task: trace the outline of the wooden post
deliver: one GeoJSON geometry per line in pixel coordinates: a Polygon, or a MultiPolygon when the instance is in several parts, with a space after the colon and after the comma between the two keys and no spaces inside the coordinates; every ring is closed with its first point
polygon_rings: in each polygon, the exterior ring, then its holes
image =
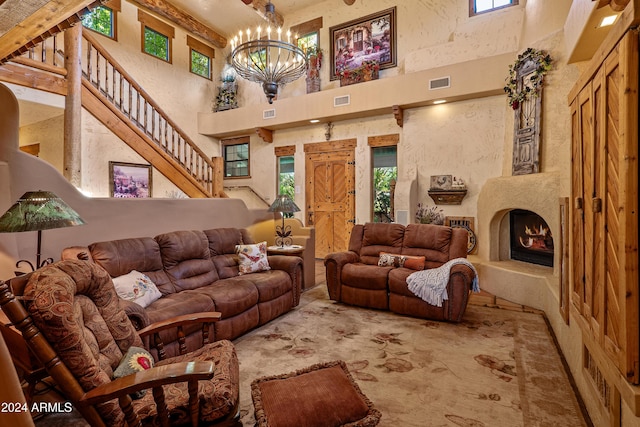
{"type": "Polygon", "coordinates": [[[74,186],[81,187],[81,123],[82,105],[81,92],[82,88],[81,79],[82,75],[81,62],[81,55],[82,25],[78,23],[64,32],[65,67],[67,71],[67,92],[65,100],[64,127],[64,151],[63,166],[65,178],[74,186]]]}
{"type": "Polygon", "coordinates": [[[212,162],[214,166],[213,171],[213,188],[212,193],[213,197],[225,197],[224,192],[223,186],[224,172],[224,161],[222,157],[212,157],[212,162]]]}

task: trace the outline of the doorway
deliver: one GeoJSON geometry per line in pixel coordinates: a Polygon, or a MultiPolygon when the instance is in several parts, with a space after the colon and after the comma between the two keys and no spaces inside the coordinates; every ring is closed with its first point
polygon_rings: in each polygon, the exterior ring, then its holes
{"type": "Polygon", "coordinates": [[[349,139],[322,143],[306,144],[304,148],[306,158],[305,165],[305,206],[306,226],[315,226],[315,238],[316,258],[323,258],[330,252],[347,251],[351,230],[355,222],[355,155],[356,139],[349,139]]]}

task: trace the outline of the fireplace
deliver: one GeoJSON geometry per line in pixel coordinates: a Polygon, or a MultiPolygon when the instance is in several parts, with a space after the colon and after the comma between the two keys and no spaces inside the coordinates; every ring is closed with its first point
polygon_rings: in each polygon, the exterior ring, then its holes
{"type": "Polygon", "coordinates": [[[552,267],[554,259],[554,247],[552,235],[549,227],[542,217],[533,212],[527,210],[517,209],[510,211],[510,253],[511,259],[552,267]]]}

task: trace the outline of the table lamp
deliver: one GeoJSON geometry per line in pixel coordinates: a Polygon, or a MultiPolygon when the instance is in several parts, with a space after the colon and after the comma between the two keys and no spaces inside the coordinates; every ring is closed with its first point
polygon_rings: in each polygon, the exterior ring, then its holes
{"type": "Polygon", "coordinates": [[[35,266],[29,260],[19,260],[16,264],[16,269],[23,263],[27,263],[33,271],[45,265],[53,262],[53,258],[47,258],[41,261],[41,238],[42,230],[61,228],[85,224],[78,214],[60,198],[50,191],[34,191],[23,194],[0,218],[0,232],[14,232],[37,231],[37,253],[35,266]]]}
{"type": "Polygon", "coordinates": [[[291,233],[291,226],[285,226],[285,220],[284,213],[292,213],[300,211],[300,209],[290,197],[281,193],[274,201],[267,211],[272,212],[277,212],[281,213],[282,219],[282,226],[276,226],[276,235],[275,244],[281,247],[290,246],[292,242],[291,233]]]}

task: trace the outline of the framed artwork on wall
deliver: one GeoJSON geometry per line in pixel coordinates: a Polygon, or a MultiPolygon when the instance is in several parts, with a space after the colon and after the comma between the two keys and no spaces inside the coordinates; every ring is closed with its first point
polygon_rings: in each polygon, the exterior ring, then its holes
{"type": "Polygon", "coordinates": [[[430,178],[430,190],[451,190],[452,188],[453,179],[452,175],[431,175],[430,178]]]}
{"type": "Polygon", "coordinates": [[[381,69],[390,68],[396,66],[396,6],[373,14],[338,25],[330,27],[330,80],[336,80],[342,71],[358,69],[366,61],[376,61],[381,69]]]}
{"type": "Polygon", "coordinates": [[[150,198],[152,194],[152,172],[151,165],[117,162],[109,161],[109,175],[110,197],[123,198],[150,198]]]}

